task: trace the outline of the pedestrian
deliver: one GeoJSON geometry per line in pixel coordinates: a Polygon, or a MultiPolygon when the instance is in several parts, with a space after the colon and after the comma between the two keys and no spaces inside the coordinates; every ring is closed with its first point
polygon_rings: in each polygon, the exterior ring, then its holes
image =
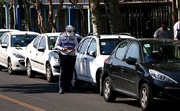
{"type": "Polygon", "coordinates": [[[168,25],[167,21],[162,21],[161,23],[161,27],[156,30],[153,36],[155,38],[166,38],[173,39],[173,32],[170,30],[171,29],[167,27],[168,25]]]}
{"type": "Polygon", "coordinates": [[[69,25],[67,25],[65,31],[66,29],[66,31],[59,35],[58,39],[56,41],[55,45],[55,49],[61,50],[60,51],[60,67],[59,84],[59,93],[62,94],[63,94],[65,90],[66,91],[70,89],[72,85],[71,86],[71,81],[73,76],[75,63],[76,59],[75,51],[77,47],[78,43],[76,35],[74,31],[76,29],[73,26],[69,25]]]}
{"type": "Polygon", "coordinates": [[[174,36],[174,40],[180,40],[180,19],[174,24],[173,28],[174,36]]]}
{"type": "Polygon", "coordinates": [[[146,23],[146,27],[144,31],[142,33],[142,38],[153,38],[153,35],[155,31],[152,26],[152,24],[150,20],[149,19],[146,23]]]}

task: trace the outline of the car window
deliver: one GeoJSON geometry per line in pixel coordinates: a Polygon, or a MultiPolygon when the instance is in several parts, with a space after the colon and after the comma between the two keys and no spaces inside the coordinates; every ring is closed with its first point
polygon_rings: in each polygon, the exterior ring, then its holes
{"type": "Polygon", "coordinates": [[[120,41],[119,39],[101,39],[100,42],[100,53],[103,55],[110,55],[120,41]]]}
{"type": "Polygon", "coordinates": [[[59,36],[50,36],[52,37],[48,37],[48,39],[49,49],[52,50],[52,48],[53,48],[58,37],[59,36]]]}
{"type": "Polygon", "coordinates": [[[37,36],[34,41],[33,46],[35,48],[39,47],[38,46],[39,41],[41,36],[37,36]]]}
{"type": "Polygon", "coordinates": [[[25,35],[12,35],[11,38],[11,46],[14,47],[25,47],[37,36],[35,35],[23,34],[25,35]]]}
{"type": "Polygon", "coordinates": [[[45,49],[46,47],[46,38],[43,36],[40,41],[39,46],[40,47],[45,49]]]}
{"type": "Polygon", "coordinates": [[[137,44],[136,43],[132,43],[130,46],[126,55],[126,60],[127,58],[131,58],[138,59],[139,57],[139,48],[137,44]]]}
{"type": "Polygon", "coordinates": [[[157,44],[151,43],[147,43],[143,44],[143,50],[144,58],[146,63],[155,63],[159,62],[157,63],[164,62],[180,62],[180,45],[178,44],[170,44],[166,43],[162,44],[158,43],[160,44],[155,43],[157,44]]]}
{"type": "Polygon", "coordinates": [[[97,44],[95,39],[93,39],[90,43],[87,53],[90,54],[90,51],[95,52],[96,52],[96,48],[97,44]]]}
{"type": "Polygon", "coordinates": [[[77,51],[78,52],[82,54],[84,54],[87,48],[88,44],[90,40],[90,38],[88,38],[84,40],[79,44],[77,51]]]}
{"type": "Polygon", "coordinates": [[[121,60],[123,59],[127,50],[127,48],[128,42],[126,41],[118,45],[117,50],[115,56],[115,57],[121,60]]]}
{"type": "Polygon", "coordinates": [[[1,36],[1,43],[4,44],[8,44],[9,43],[8,39],[8,35],[6,34],[5,34],[1,36]]]}

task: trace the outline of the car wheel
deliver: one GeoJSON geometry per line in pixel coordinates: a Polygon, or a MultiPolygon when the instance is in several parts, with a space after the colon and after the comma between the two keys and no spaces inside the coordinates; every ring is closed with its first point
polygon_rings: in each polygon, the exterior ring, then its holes
{"type": "Polygon", "coordinates": [[[77,79],[77,76],[75,71],[74,70],[72,79],[71,83],[73,88],[77,88],[77,89],[81,87],[81,81],[77,79]]]}
{"type": "Polygon", "coordinates": [[[8,68],[7,66],[8,72],[9,74],[13,74],[12,64],[10,59],[8,59],[8,68]]]}
{"type": "Polygon", "coordinates": [[[32,69],[30,61],[28,59],[26,67],[26,72],[28,77],[31,78],[35,77],[34,71],[32,69]]]}
{"type": "Polygon", "coordinates": [[[52,82],[53,80],[53,76],[51,66],[49,63],[46,65],[46,78],[48,82],[52,82]]]}
{"type": "Polygon", "coordinates": [[[151,94],[150,96],[151,92],[149,86],[147,83],[145,83],[141,86],[140,93],[140,97],[139,95],[140,98],[139,99],[140,105],[143,111],[151,111],[152,109],[152,100],[151,102],[152,98],[151,100],[151,94]]]}
{"type": "Polygon", "coordinates": [[[105,100],[105,101],[110,102],[114,102],[116,98],[116,94],[115,93],[111,88],[111,86],[112,86],[110,77],[106,77],[103,84],[103,96],[105,100]]]}

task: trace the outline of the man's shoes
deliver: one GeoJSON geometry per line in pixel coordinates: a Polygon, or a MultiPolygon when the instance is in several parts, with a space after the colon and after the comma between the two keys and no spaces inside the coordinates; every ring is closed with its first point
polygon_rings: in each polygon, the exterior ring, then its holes
{"type": "Polygon", "coordinates": [[[59,94],[64,94],[64,90],[62,89],[60,89],[59,92],[59,94]]]}

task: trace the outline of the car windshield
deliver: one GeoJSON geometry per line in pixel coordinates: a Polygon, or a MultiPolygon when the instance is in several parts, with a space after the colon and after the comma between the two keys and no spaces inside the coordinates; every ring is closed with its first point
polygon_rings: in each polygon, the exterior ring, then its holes
{"type": "Polygon", "coordinates": [[[25,35],[12,35],[11,40],[11,47],[25,47],[38,35],[31,35],[27,34],[25,35]]]}
{"type": "Polygon", "coordinates": [[[49,47],[49,48],[51,51],[54,46],[56,41],[56,40],[58,36],[50,36],[52,37],[48,37],[49,47]]]}
{"type": "Polygon", "coordinates": [[[100,39],[100,54],[103,55],[110,55],[112,51],[113,51],[120,41],[119,39],[100,39]]]}
{"type": "Polygon", "coordinates": [[[167,44],[169,43],[165,44],[167,43],[160,44],[156,44],[150,43],[152,44],[146,43],[142,45],[143,47],[144,58],[146,63],[157,63],[172,62],[180,62],[180,44],[167,44]]]}

